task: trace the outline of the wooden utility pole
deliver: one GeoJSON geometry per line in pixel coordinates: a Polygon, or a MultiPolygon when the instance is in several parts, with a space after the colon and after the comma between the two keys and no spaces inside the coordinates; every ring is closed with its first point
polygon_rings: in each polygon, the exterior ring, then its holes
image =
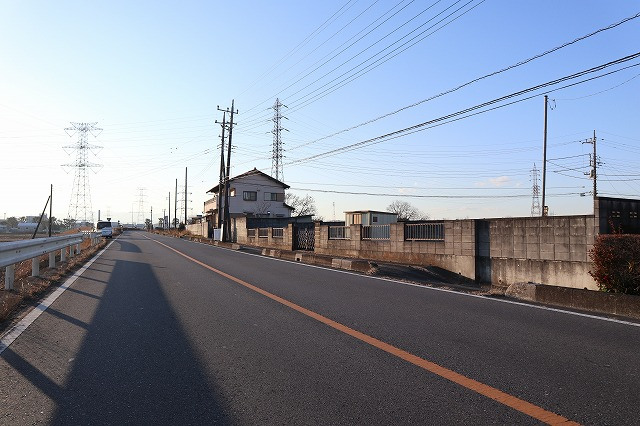
{"type": "Polygon", "coordinates": [[[546,179],[547,145],[547,119],[548,101],[548,97],[546,94],[544,97],[544,123],[543,146],[543,158],[542,181],[542,216],[547,216],[548,212],[548,208],[546,204],[546,179]]]}
{"type": "Polygon", "coordinates": [[[177,181],[178,183],[177,177],[175,183],[174,203],[174,229],[177,228],[178,223],[177,212],[177,181]]]}

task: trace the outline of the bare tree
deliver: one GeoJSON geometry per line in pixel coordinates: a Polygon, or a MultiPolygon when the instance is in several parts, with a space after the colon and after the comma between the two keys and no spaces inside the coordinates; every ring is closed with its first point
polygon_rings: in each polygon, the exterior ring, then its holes
{"type": "Polygon", "coordinates": [[[269,212],[271,208],[271,202],[261,201],[257,203],[256,202],[256,206],[254,210],[254,215],[257,217],[261,217],[266,216],[269,212]]]}
{"type": "Polygon", "coordinates": [[[392,213],[396,213],[399,221],[408,220],[429,220],[429,215],[423,212],[419,209],[408,202],[407,201],[395,200],[387,207],[387,211],[392,213]]]}
{"type": "Polygon", "coordinates": [[[314,215],[317,213],[317,209],[315,205],[315,201],[313,197],[308,195],[301,197],[296,195],[292,193],[287,193],[285,197],[285,203],[289,206],[294,208],[294,212],[293,216],[299,216],[314,215]]]}

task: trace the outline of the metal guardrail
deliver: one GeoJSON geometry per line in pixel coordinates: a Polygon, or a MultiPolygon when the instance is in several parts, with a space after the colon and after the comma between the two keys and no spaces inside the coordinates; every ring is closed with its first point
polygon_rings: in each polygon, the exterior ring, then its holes
{"type": "Polygon", "coordinates": [[[328,230],[329,236],[328,236],[330,240],[339,239],[344,239],[348,240],[351,238],[350,227],[348,226],[329,226],[328,230]]]}
{"type": "Polygon", "coordinates": [[[32,276],[39,276],[39,257],[45,254],[49,254],[49,267],[55,267],[55,251],[61,250],[61,261],[66,261],[67,248],[69,248],[69,258],[80,253],[79,245],[83,239],[89,238],[93,246],[100,238],[100,233],[79,233],[75,234],[46,238],[40,238],[34,239],[0,243],[0,267],[6,267],[5,276],[5,290],[12,290],[15,276],[15,264],[30,259],[32,260],[32,276]]]}
{"type": "Polygon", "coordinates": [[[415,224],[405,224],[405,240],[424,241],[444,241],[444,223],[419,223],[415,224]]]}
{"type": "Polygon", "coordinates": [[[386,240],[390,239],[390,225],[378,225],[362,226],[362,235],[361,239],[366,240],[378,239],[382,240],[386,240]]]}

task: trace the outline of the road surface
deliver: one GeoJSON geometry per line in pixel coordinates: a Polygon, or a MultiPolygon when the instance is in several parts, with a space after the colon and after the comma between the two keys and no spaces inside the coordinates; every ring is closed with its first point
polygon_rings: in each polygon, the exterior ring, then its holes
{"type": "Polygon", "coordinates": [[[257,424],[528,424],[574,422],[586,424],[640,424],[640,326],[487,298],[411,285],[249,254],[141,232],[125,232],[94,260],[63,293],[26,328],[0,355],[0,424],[14,425],[31,424],[257,424]]]}

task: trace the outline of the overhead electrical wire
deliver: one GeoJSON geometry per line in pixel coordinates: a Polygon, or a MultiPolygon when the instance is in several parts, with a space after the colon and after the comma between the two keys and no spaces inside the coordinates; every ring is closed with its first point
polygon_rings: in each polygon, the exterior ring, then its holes
{"type": "MultiPolygon", "coordinates": [[[[536,91],[587,75],[592,73],[601,71],[609,67],[621,64],[640,57],[640,52],[576,73],[521,90],[462,110],[402,129],[352,144],[331,150],[326,152],[295,160],[285,164],[295,164],[334,155],[343,152],[348,151],[403,136],[403,134],[411,134],[425,127],[431,128],[443,124],[442,122],[448,123],[473,116],[520,102],[539,95],[536,95],[521,99],[473,113],[472,112],[531,92],[536,91]]],[[[548,93],[577,85],[640,65],[638,63],[609,72],[545,92],[548,93]]]]}
{"type": "MultiPolygon", "coordinates": [[[[362,69],[357,70],[362,66],[391,48],[396,44],[438,17],[463,0],[457,0],[451,5],[407,34],[392,43],[352,68],[330,81],[289,103],[292,112],[307,106],[313,102],[327,95],[361,77],[384,63],[397,56],[416,44],[422,41],[431,35],[455,21],[487,0],[482,0],[478,3],[432,32],[425,35],[424,34],[461,10],[476,0],[470,0],[462,6],[447,15],[426,29],[402,44],[390,52],[384,55],[362,69]],[[294,105],[297,103],[319,91],[345,76],[348,76],[327,89],[316,95],[311,99],[305,100],[303,105],[294,105]],[[418,38],[420,40],[412,42],[418,38]]],[[[290,95],[292,96],[297,94],[326,77],[363,53],[370,49],[403,26],[441,1],[439,0],[399,27],[349,59],[309,84],[290,95]]]]}
{"type": "Polygon", "coordinates": [[[457,91],[470,85],[521,66],[579,42],[600,33],[617,27],[625,23],[640,17],[640,12],[622,20],[599,29],[560,45],[501,69],[471,80],[465,83],[414,103],[385,114],[323,137],[306,143],[289,148],[290,150],[313,144],[338,135],[378,121],[406,110],[420,105],[446,95],[457,91]]]}
{"type": "MultiPolygon", "coordinates": [[[[492,198],[520,198],[531,197],[531,193],[523,194],[508,194],[498,195],[494,194],[482,195],[443,195],[431,194],[427,195],[421,194],[375,193],[367,192],[345,191],[328,190],[305,188],[291,187],[292,190],[326,193],[353,195],[380,196],[389,197],[418,198],[447,199],[469,199],[492,198]]],[[[567,196],[578,195],[581,193],[563,193],[559,194],[552,194],[549,196],[567,196]]]]}

